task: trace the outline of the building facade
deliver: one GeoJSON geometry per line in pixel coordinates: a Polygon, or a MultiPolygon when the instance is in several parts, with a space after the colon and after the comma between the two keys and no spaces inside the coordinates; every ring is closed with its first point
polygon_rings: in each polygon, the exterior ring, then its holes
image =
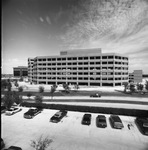
{"type": "Polygon", "coordinates": [[[13,73],[14,77],[27,77],[28,75],[28,67],[26,66],[17,66],[19,67],[14,67],[13,69],[13,73]]]}
{"type": "Polygon", "coordinates": [[[112,53],[103,53],[102,54],[101,49],[88,49],[84,50],[77,50],[65,51],[61,51],[59,56],[43,56],[35,57],[33,61],[33,66],[29,64],[30,59],[28,59],[28,70],[32,70],[32,77],[30,73],[29,72],[29,77],[33,83],[38,84],[61,84],[63,83],[74,84],[92,86],[115,86],[122,85],[123,82],[128,82],[128,58],[129,57],[118,54],[112,53]]]}
{"type": "Polygon", "coordinates": [[[33,70],[34,58],[28,58],[28,81],[31,82],[33,81],[33,70]]]}
{"type": "Polygon", "coordinates": [[[141,70],[134,70],[133,73],[129,73],[129,82],[138,83],[142,82],[143,76],[143,71],[141,70]]]}

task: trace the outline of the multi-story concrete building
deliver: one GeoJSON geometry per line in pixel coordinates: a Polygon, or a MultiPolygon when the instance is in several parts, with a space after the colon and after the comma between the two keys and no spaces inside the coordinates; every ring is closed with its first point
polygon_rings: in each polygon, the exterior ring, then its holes
{"type": "Polygon", "coordinates": [[[138,83],[142,82],[143,77],[143,73],[142,70],[134,70],[133,73],[129,73],[129,82],[138,83]]]}
{"type": "Polygon", "coordinates": [[[19,67],[14,67],[13,69],[13,73],[14,77],[27,77],[28,75],[28,67],[26,66],[17,66],[19,67]]]}
{"type": "Polygon", "coordinates": [[[28,58],[28,81],[32,82],[33,80],[33,70],[34,58],[28,58]]]}
{"type": "MultiPolygon", "coordinates": [[[[112,53],[103,53],[102,54],[101,49],[88,49],[84,50],[77,50],[65,51],[61,51],[59,56],[39,56],[34,58],[33,69],[31,65],[28,65],[28,69],[33,71],[33,75],[32,82],[36,83],[37,84],[61,84],[63,83],[74,84],[92,86],[115,86],[122,85],[122,82],[128,82],[128,57],[120,54],[112,53]]],[[[29,78],[31,79],[31,75],[29,78]]],[[[30,59],[27,60],[30,61],[30,59]]]]}

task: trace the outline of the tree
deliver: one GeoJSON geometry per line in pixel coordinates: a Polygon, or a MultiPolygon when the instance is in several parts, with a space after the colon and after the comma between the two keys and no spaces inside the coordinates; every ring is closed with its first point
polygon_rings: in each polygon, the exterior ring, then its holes
{"type": "Polygon", "coordinates": [[[37,103],[42,103],[43,99],[43,96],[41,94],[37,94],[35,97],[36,104],[37,103]]]}
{"type": "Polygon", "coordinates": [[[7,91],[4,96],[3,99],[4,106],[8,109],[12,108],[11,107],[14,103],[13,93],[11,91],[7,91]]]}
{"type": "Polygon", "coordinates": [[[128,82],[123,82],[122,84],[124,87],[124,93],[126,93],[126,90],[128,86],[128,82]]]}
{"type": "Polygon", "coordinates": [[[130,83],[130,89],[131,95],[134,91],[135,93],[135,85],[132,83],[130,83]]]}
{"type": "Polygon", "coordinates": [[[31,145],[34,149],[35,147],[35,150],[45,150],[48,146],[49,148],[50,144],[54,141],[53,140],[48,138],[49,137],[44,138],[43,139],[41,135],[40,138],[37,140],[33,140],[31,141],[31,145]]]}
{"type": "Polygon", "coordinates": [[[64,83],[63,86],[64,89],[66,93],[69,93],[70,92],[70,88],[68,84],[64,83]]]}
{"type": "Polygon", "coordinates": [[[51,87],[50,94],[51,94],[51,98],[53,98],[53,95],[56,90],[57,86],[58,85],[53,84],[51,87]]]}
{"type": "Polygon", "coordinates": [[[74,86],[75,91],[78,91],[79,87],[78,83],[77,85],[76,83],[74,86]]]}
{"type": "Polygon", "coordinates": [[[29,93],[27,93],[27,95],[28,98],[29,100],[32,95],[29,91],[29,93]]]}
{"type": "Polygon", "coordinates": [[[148,81],[146,79],[145,88],[148,92],[148,81]]]}
{"type": "Polygon", "coordinates": [[[19,86],[18,81],[16,79],[14,84],[16,87],[17,89],[19,86]]]}
{"type": "Polygon", "coordinates": [[[13,94],[12,92],[14,101],[17,105],[20,104],[21,105],[23,100],[22,97],[18,92],[14,91],[13,90],[13,94]]]}
{"type": "Polygon", "coordinates": [[[43,86],[39,86],[39,93],[43,93],[44,91],[44,87],[43,86]]]}
{"type": "Polygon", "coordinates": [[[143,87],[144,88],[143,84],[139,83],[141,84],[137,84],[137,89],[142,95],[143,91],[143,87]]]}
{"type": "Polygon", "coordinates": [[[8,84],[7,80],[3,79],[1,81],[1,89],[6,89],[7,87],[7,82],[8,84]]]}
{"type": "Polygon", "coordinates": [[[21,85],[18,89],[19,92],[23,92],[23,87],[21,85]]]}
{"type": "Polygon", "coordinates": [[[9,79],[8,79],[7,83],[7,87],[8,91],[11,91],[12,85],[9,79]]]}

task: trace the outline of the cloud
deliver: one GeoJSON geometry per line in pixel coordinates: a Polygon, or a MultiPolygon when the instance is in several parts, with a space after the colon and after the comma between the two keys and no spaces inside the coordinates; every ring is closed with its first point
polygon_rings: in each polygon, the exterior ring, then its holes
{"type": "Polygon", "coordinates": [[[148,54],[148,14],[148,2],[145,0],[117,0],[119,1],[113,0],[107,0],[109,1],[101,0],[102,1],[94,0],[89,1],[91,2],[82,1],[78,4],[80,4],[78,8],[73,7],[73,10],[78,13],[71,15],[71,20],[73,20],[73,24],[69,27],[66,33],[62,38],[67,49],[76,48],[93,48],[97,47],[102,48],[102,52],[112,52],[125,54],[129,56],[131,64],[133,65],[129,67],[134,69],[141,66],[141,68],[146,67],[146,63],[148,64],[147,58],[148,54]]]}
{"type": "Polygon", "coordinates": [[[123,1],[119,0],[119,4],[115,0],[101,1],[94,0],[89,3],[85,2],[81,3],[81,7],[82,9],[78,11],[76,15],[80,17],[72,16],[70,17],[72,17],[74,21],[74,25],[71,26],[65,35],[64,40],[65,38],[65,43],[69,46],[73,45],[73,44],[77,43],[78,47],[80,46],[83,47],[90,45],[90,47],[96,45],[94,44],[98,42],[103,44],[108,42],[111,43],[120,43],[120,41],[133,36],[140,32],[142,29],[148,25],[148,13],[148,4],[144,1],[137,0],[135,1],[123,1]]]}
{"type": "Polygon", "coordinates": [[[41,17],[39,17],[40,21],[43,22],[44,22],[44,19],[41,17]]]}
{"type": "Polygon", "coordinates": [[[49,25],[51,24],[51,20],[50,20],[49,16],[46,16],[46,20],[49,25]]]}

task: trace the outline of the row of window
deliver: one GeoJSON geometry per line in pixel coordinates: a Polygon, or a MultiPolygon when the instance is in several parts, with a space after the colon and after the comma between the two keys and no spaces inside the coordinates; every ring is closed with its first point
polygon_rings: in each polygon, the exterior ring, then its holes
{"type": "Polygon", "coordinates": [[[68,67],[70,68],[44,68],[32,69],[35,71],[39,70],[39,71],[43,70],[58,71],[66,72],[72,70],[70,71],[77,70],[86,70],[87,71],[92,70],[96,71],[96,70],[128,70],[128,67],[116,67],[113,69],[113,67],[102,67],[103,68],[101,69],[101,67],[68,67]]]}
{"type": "MultiPolygon", "coordinates": [[[[98,62],[93,62],[95,61],[91,62],[69,62],[65,63],[67,62],[61,63],[38,63],[38,67],[39,66],[57,66],[55,65],[59,66],[74,65],[98,65],[103,64],[101,65],[107,64],[105,65],[110,64],[117,64],[122,65],[120,64],[124,65],[128,65],[128,63],[126,62],[115,62],[117,61],[113,62],[114,61],[102,62],[103,63],[96,61],[98,62]]],[[[37,66],[37,65],[35,65],[33,66],[37,66]]]]}
{"type": "Polygon", "coordinates": [[[127,57],[115,56],[88,56],[84,57],[66,57],[60,58],[62,57],[56,58],[44,58],[40,59],[42,58],[35,59],[35,61],[62,61],[71,60],[69,61],[74,60],[88,60],[103,59],[115,59],[124,60],[128,60],[128,58],[127,57]]]}
{"type": "MultiPolygon", "coordinates": [[[[42,73],[38,73],[38,75],[101,75],[101,72],[77,72],[79,73],[75,72],[56,72],[58,73],[54,72],[50,72],[46,73],[47,72],[40,72],[42,73]]],[[[102,72],[102,75],[128,75],[128,72],[121,72],[123,73],[119,72],[113,72],[115,73],[111,72],[102,72]]]]}
{"type": "Polygon", "coordinates": [[[115,79],[111,78],[103,78],[95,77],[97,78],[93,77],[89,77],[91,78],[85,77],[77,77],[79,78],[75,77],[66,77],[68,78],[64,77],[46,77],[48,78],[44,77],[39,77],[38,79],[52,80],[102,80],[100,79],[105,80],[110,80],[108,81],[118,80],[128,80],[128,78],[113,78],[115,79]]]}

